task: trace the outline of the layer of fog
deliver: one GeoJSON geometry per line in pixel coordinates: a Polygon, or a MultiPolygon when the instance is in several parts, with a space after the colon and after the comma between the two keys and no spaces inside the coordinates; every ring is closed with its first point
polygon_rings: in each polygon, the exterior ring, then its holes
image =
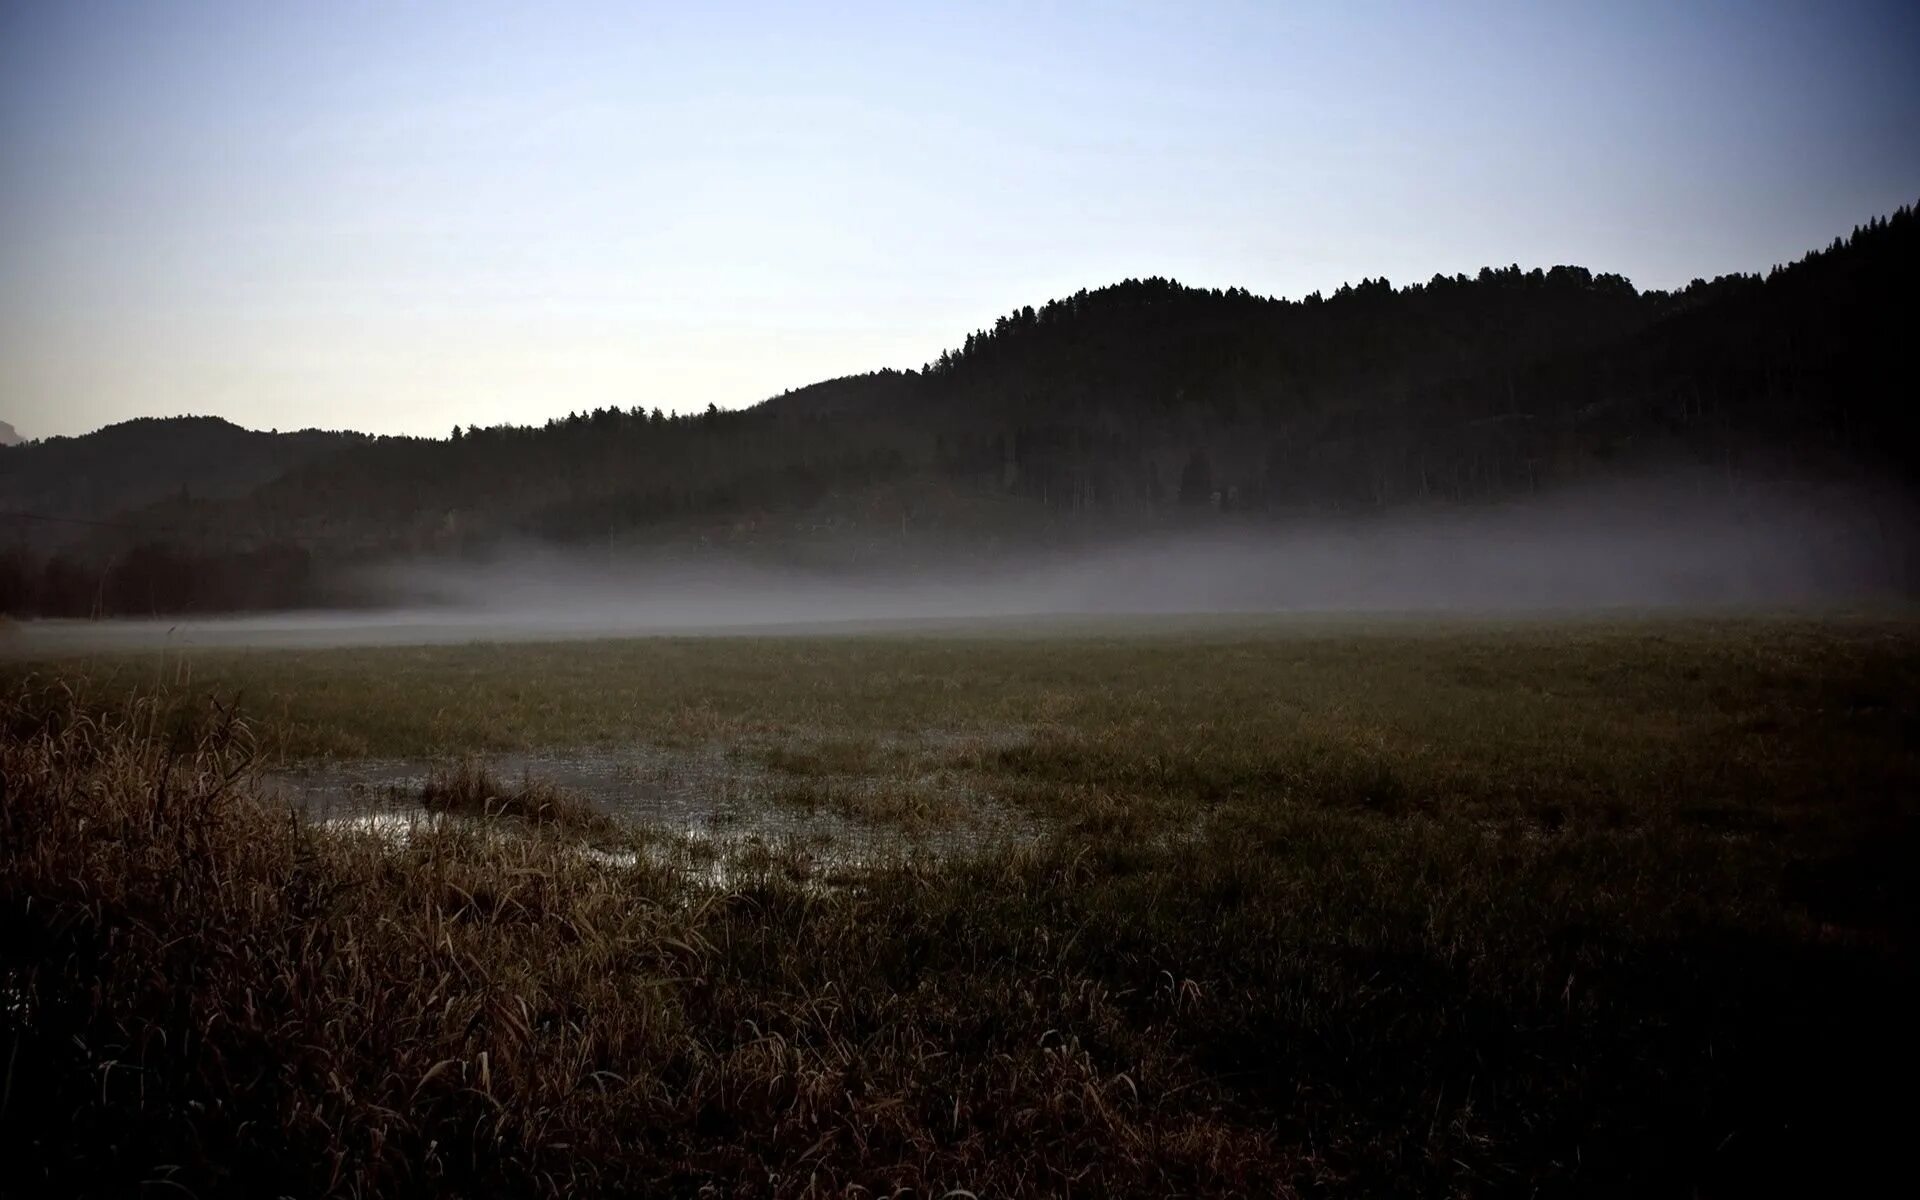
{"type": "MultiPolygon", "coordinates": [[[[1698,607],[1812,607],[1907,600],[1917,581],[1913,508],[1896,494],[1862,489],[1756,495],[1704,494],[1696,481],[1570,493],[1527,505],[1227,526],[1225,517],[1096,547],[969,556],[940,567],[849,570],[778,568],[716,553],[662,557],[576,553],[530,544],[475,562],[411,562],[387,568],[378,583],[407,603],[376,612],[277,614],[215,620],[98,623],[64,633],[84,643],[295,644],[421,643],[662,633],[871,628],[906,623],[1053,617],[1246,613],[1505,613],[1698,607]]],[[[62,637],[60,622],[27,633],[41,642],[62,637]]]]}

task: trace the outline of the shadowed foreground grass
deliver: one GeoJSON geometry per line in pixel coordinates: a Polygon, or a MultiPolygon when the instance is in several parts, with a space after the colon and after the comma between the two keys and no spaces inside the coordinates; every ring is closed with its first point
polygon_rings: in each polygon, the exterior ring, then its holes
{"type": "MultiPolygon", "coordinates": [[[[442,823],[401,844],[310,826],[251,799],[246,772],[256,742],[277,743],[314,657],[237,659],[200,671],[196,686],[242,673],[274,714],[258,732],[182,689],[109,702],[111,688],[9,683],[0,756],[0,962],[8,1068],[1,1149],[21,1191],[118,1193],[160,1179],[196,1194],[830,1194],[1717,1193],[1854,1185],[1895,1161],[1910,1127],[1915,985],[1914,654],[1905,631],[1790,628],[1449,639],[1225,639],[1168,645],[982,643],[971,648],[1006,679],[978,692],[983,725],[1032,724],[1019,740],[964,744],[951,762],[1044,821],[1039,842],[958,859],[880,864],[850,888],[805,887],[773,863],[718,888],[646,857],[618,866],[579,855],[571,823],[518,819],[507,837],[442,823]]],[[[860,746],[895,679],[861,679],[872,657],[927,675],[956,651],[931,643],[764,645],[772,662],[718,642],[701,676],[657,671],[663,732],[704,710],[718,728],[823,729],[850,744],[795,752],[783,770],[853,772],[879,756],[860,746]]],[[[416,662],[427,679],[461,676],[493,651],[450,648],[416,662]]],[[[920,702],[927,726],[966,727],[968,709],[950,694],[920,702]]],[[[612,653],[625,670],[698,652],[665,642],[612,653]]],[[[543,723],[553,677],[530,671],[518,685],[543,723]]],[[[387,686],[346,670],[364,651],[332,659],[335,691],[387,686]]],[[[550,669],[607,651],[534,649],[550,669]]]]}

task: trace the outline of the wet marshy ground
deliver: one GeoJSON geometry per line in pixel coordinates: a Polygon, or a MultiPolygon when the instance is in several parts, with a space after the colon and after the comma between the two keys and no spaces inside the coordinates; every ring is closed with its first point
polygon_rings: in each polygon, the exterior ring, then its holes
{"type": "Polygon", "coordinates": [[[639,854],[719,884],[775,862],[817,878],[854,872],[879,862],[907,857],[942,857],[1033,837],[1033,818],[996,799],[985,777],[967,768],[968,760],[1008,742],[1009,738],[931,733],[915,737],[856,741],[815,736],[745,744],[650,745],[498,753],[453,759],[422,756],[323,760],[268,772],[262,790],[332,827],[401,840],[445,820],[474,822],[478,815],[433,813],[421,800],[435,779],[462,768],[497,782],[502,789],[550,788],[614,819],[623,837],[581,836],[583,851],[612,866],[632,862],[639,854]]]}
{"type": "MultiPolygon", "coordinates": [[[[130,1188],[211,1147],[253,1146],[255,1192],[390,1191],[442,1169],[443,1190],[506,1194],[544,1170],[577,1193],[735,1191],[750,1168],[762,1191],[1425,1194],[1856,1191],[1897,1169],[1904,1110],[1879,1098],[1914,1072],[1914,803],[1920,792],[1920,656],[1911,620],[1762,618],[1175,630],[1114,635],[673,639],[347,650],[227,651],[20,666],[0,743],[7,813],[0,878],[16,926],[0,1006],[26,1034],[12,1094],[33,1097],[43,1164],[81,1144],[130,1188]],[[254,803],[256,790],[302,806],[312,825],[254,803]],[[314,1138],[285,1134],[291,1101],[314,1138]],[[230,786],[272,763],[266,788],[230,786]]],[[[208,1195],[227,1177],[178,1176],[208,1195]]]]}

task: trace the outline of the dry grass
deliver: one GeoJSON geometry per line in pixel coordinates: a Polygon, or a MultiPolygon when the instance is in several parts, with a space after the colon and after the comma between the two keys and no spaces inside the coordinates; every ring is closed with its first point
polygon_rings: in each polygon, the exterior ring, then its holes
{"type": "Polygon", "coordinates": [[[452,767],[434,770],[421,790],[419,800],[426,812],[489,820],[511,819],[535,828],[591,838],[606,838],[619,833],[619,824],[584,801],[542,781],[524,778],[512,786],[504,783],[480,761],[469,758],[452,767]]]}
{"type": "MultiPolygon", "coordinates": [[[[319,829],[256,805],[243,788],[252,745],[247,728],[225,716],[187,726],[152,703],[100,717],[42,693],[6,703],[3,917],[9,1072],[4,1136],[14,1183],[37,1191],[114,1193],[166,1181],[197,1195],[460,1193],[562,1195],[617,1190],[692,1192],[709,1183],[744,1194],[942,1192],[965,1181],[998,1192],[1121,1185],[1150,1153],[1155,1175],[1188,1182],[1246,1180],[1271,1152],[1264,1135],[1211,1122],[1204,1106],[1141,1104],[1138,1087],[1165,1084],[1152,1063],[1121,1079],[1099,1070],[1062,1017],[1099,1015],[1106,989],[1073,977],[1038,980],[1020,1028],[996,1032],[942,1000],[931,1005],[863,971],[878,948],[860,933],[874,906],[780,886],[775,871],[749,890],[689,897],[685,880],[654,866],[606,869],[552,838],[480,836],[450,825],[425,828],[403,845],[319,829]],[[1002,1052],[955,1058],[969,1038],[1002,1052]]],[[[1170,1081],[1197,1099],[1202,1081],[1188,1074],[1170,1081]]]]}
{"type": "MultiPolygon", "coordinates": [[[[471,673],[520,691],[477,736],[513,740],[596,660],[687,661],[663,683],[662,728],[704,712],[708,729],[776,729],[835,688],[833,735],[857,746],[886,733],[898,697],[924,728],[1032,728],[1032,735],[922,753],[1046,819],[1035,844],[872,868],[853,887],[820,889],[776,848],[720,889],[644,855],[627,869],[584,858],[557,797],[480,778],[442,782],[448,803],[483,820],[439,823],[401,845],[318,828],[257,804],[246,786],[255,740],[271,746],[393,675],[324,674],[314,658],[226,663],[268,700],[261,730],[178,690],[116,702],[101,684],[11,682],[0,710],[0,1021],[9,1065],[0,1133],[14,1189],[120,1195],[162,1178],[195,1194],[948,1194],[1601,1194],[1853,1189],[1895,1164],[1909,1124],[1898,1094],[1920,1062],[1914,1030],[1919,673],[1910,632],[1795,626],[1674,635],[1664,630],[1416,641],[1295,639],[943,648],[933,643],[661,646],[531,652],[563,675],[514,677],[489,649],[447,649],[415,662],[428,683],[471,673]],[[947,664],[1001,675],[928,700],[907,683],[947,664]],[[331,682],[312,703],[285,680],[331,682]]],[[[873,756],[838,751],[787,772],[801,786],[873,756]]],[[[602,725],[634,720],[603,700],[602,725]]]]}

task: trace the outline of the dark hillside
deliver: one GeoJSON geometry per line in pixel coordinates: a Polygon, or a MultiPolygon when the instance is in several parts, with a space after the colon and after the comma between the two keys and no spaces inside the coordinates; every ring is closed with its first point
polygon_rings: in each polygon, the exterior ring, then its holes
{"type": "Polygon", "coordinates": [[[56,561],[38,561],[21,541],[0,584],[8,611],[174,611],[313,601],[331,565],[406,556],[482,554],[507,541],[710,549],[809,561],[900,559],[1021,542],[1095,539],[1140,528],[1177,529],[1237,512],[1237,520],[1490,502],[1677,467],[1710,468],[1731,488],[1870,479],[1910,489],[1915,478],[1904,293],[1920,264],[1920,220],[1906,207],[1785,268],[1695,283],[1677,292],[1639,292],[1624,278],[1575,267],[1492,269],[1395,288],[1382,278],[1293,301],[1137,279],[1012,312],[918,371],[881,371],[798,388],[748,410],[671,416],[638,408],[574,413],[537,427],[468,428],[447,439],[255,434],[213,419],[133,423],[0,453],[8,505],[58,515],[115,518],[159,533],[100,531],[56,561]]]}
{"type": "Polygon", "coordinates": [[[918,382],[916,373],[886,369],[862,375],[847,376],[793,389],[763,402],[757,408],[784,417],[848,417],[884,412],[908,402],[918,382]]]}
{"type": "MultiPolygon", "coordinates": [[[[248,430],[215,416],[131,419],[79,437],[57,437],[0,448],[0,511],[67,520],[110,520],[169,498],[207,499],[240,496],[302,464],[365,439],[359,434],[307,430],[285,433],[248,430]]],[[[73,530],[43,529],[36,540],[71,540],[60,536],[73,530]]]]}
{"type": "Polygon", "coordinates": [[[1570,267],[1525,272],[1513,267],[1394,289],[1381,279],[1295,303],[1183,288],[1162,279],[1132,282],[1011,314],[929,368],[929,408],[951,432],[945,465],[1058,507],[1205,505],[1261,510],[1368,510],[1397,504],[1492,499],[1657,464],[1709,464],[1757,480],[1873,470],[1911,480],[1913,415],[1897,384],[1908,372],[1904,291],[1920,265],[1920,225],[1910,207],[1773,273],[1698,281],[1678,293],[1637,293],[1624,279],[1570,267]]]}
{"type": "Polygon", "coordinates": [[[56,437],[0,448],[0,598],[0,612],[74,615],[187,607],[161,579],[173,573],[197,576],[195,594],[223,597],[220,607],[259,607],[303,602],[310,594],[305,552],[286,545],[264,554],[257,548],[199,539],[186,549],[187,528],[174,523],[174,515],[214,502],[238,501],[263,484],[291,470],[367,440],[360,434],[311,430],[284,433],[254,431],[213,416],[133,419],[79,437],[56,437]],[[290,554],[300,565],[290,578],[286,572],[290,554]]]}

